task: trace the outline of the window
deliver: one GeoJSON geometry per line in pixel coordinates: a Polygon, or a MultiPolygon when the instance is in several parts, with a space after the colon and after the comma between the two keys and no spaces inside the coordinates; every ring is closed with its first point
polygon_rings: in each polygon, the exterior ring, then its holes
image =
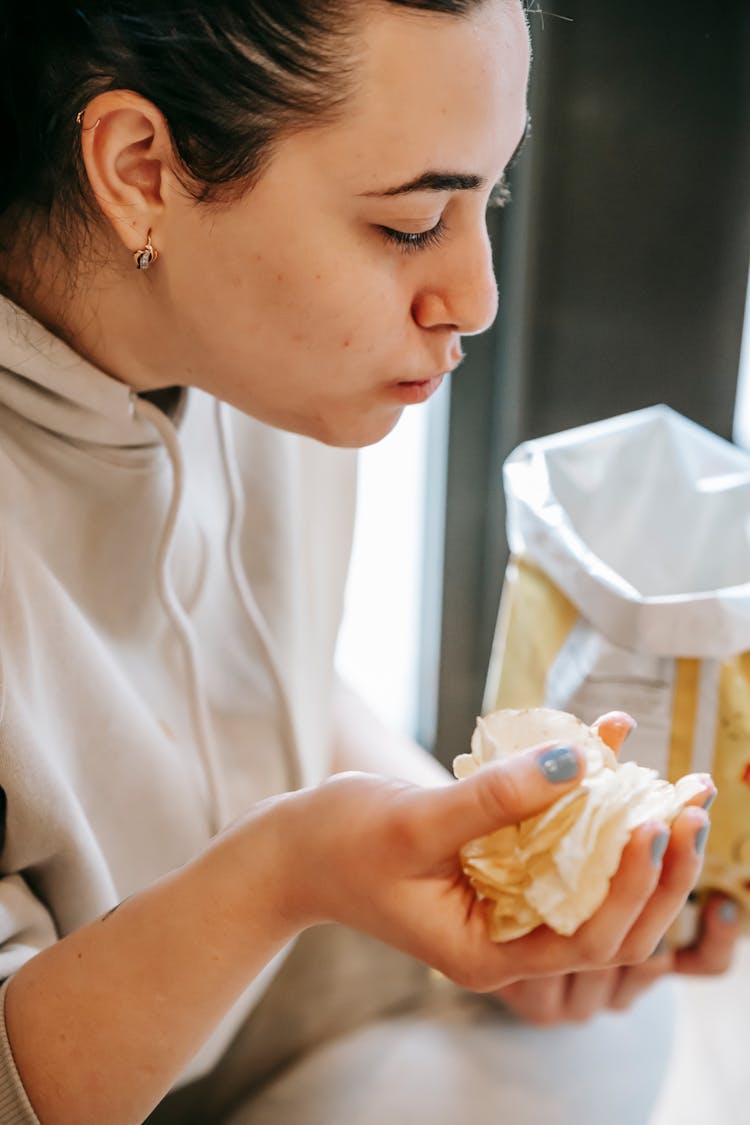
{"type": "Polygon", "coordinates": [[[750,450],[750,279],[749,277],[746,305],[744,331],[740,362],[740,367],[735,410],[733,435],[735,442],[745,448],[750,450]]]}
{"type": "Polygon", "coordinates": [[[337,655],[338,670],[385,721],[415,737],[419,728],[420,685],[430,677],[436,690],[439,620],[443,498],[441,480],[444,475],[443,437],[447,428],[448,380],[427,406],[407,409],[393,432],[381,442],[362,451],[354,547],[347,594],[345,615],[337,655]],[[436,627],[426,630],[434,639],[434,661],[424,643],[422,624],[426,615],[436,627]],[[426,567],[427,556],[438,554],[437,565],[426,567]],[[434,579],[425,583],[426,568],[434,579]]]}

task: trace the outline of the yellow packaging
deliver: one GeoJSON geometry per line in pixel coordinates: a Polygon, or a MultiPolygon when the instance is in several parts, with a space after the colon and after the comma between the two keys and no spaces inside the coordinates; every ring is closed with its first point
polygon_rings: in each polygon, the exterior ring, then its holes
{"type": "Polygon", "coordinates": [[[507,569],[483,709],[485,714],[503,708],[545,707],[571,712],[590,724],[602,713],[617,708],[630,712],[639,724],[619,756],[653,768],[672,783],[689,772],[711,772],[719,792],[711,811],[712,824],[699,891],[719,890],[734,897],[743,907],[746,921],[750,921],[750,651],[723,660],[649,655],[624,648],[605,639],[538,564],[514,556],[507,569]]]}

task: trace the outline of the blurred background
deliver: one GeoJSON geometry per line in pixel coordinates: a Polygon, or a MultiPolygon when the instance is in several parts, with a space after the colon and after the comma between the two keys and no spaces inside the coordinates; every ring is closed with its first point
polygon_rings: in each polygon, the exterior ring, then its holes
{"type": "MultiPolygon", "coordinates": [[[[502,302],[493,330],[467,343],[467,360],[426,409],[411,408],[390,437],[363,454],[358,526],[339,661],[342,671],[385,719],[414,735],[446,764],[465,750],[481,707],[507,554],[501,468],[507,454],[522,441],[662,402],[723,437],[750,446],[750,0],[548,0],[552,12],[530,14],[535,57],[530,99],[533,135],[511,177],[513,201],[509,209],[488,216],[502,302]]],[[[750,1007],[750,942],[743,941],[732,972],[719,978],[666,978],[627,1014],[605,1013],[586,1026],[546,1030],[546,1060],[597,1060],[581,1089],[583,1115],[558,1097],[550,1099],[548,1119],[561,1124],[606,1119],[590,1109],[598,1097],[630,1125],[737,1125],[750,1120],[750,1077],[744,1057],[750,1007]],[[626,1075],[627,1097],[614,1094],[613,1075],[626,1075]]]]}
{"type": "Polygon", "coordinates": [[[507,552],[501,462],[516,445],[527,439],[662,402],[724,437],[750,446],[750,320],[748,292],[750,253],[750,3],[746,0],[648,0],[549,0],[550,11],[529,13],[535,57],[530,95],[532,137],[511,176],[513,204],[488,216],[502,304],[492,331],[466,342],[467,360],[427,408],[410,408],[390,438],[362,454],[360,513],[339,662],[343,672],[386,719],[412,734],[446,762],[465,749],[481,705],[507,552]]]}

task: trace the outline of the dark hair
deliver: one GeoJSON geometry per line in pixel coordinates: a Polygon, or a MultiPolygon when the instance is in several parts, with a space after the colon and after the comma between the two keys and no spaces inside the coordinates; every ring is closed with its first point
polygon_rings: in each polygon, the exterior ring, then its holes
{"type": "MultiPolygon", "coordinates": [[[[276,139],[289,131],[334,117],[351,89],[355,64],[351,43],[366,0],[82,0],[78,3],[0,0],[0,216],[11,206],[35,207],[64,221],[92,214],[80,152],[76,116],[94,96],[109,89],[133,89],[157,106],[169,124],[178,171],[188,191],[201,201],[243,192],[261,172],[276,139]]],[[[380,0],[403,7],[464,16],[483,0],[380,0]]]]}

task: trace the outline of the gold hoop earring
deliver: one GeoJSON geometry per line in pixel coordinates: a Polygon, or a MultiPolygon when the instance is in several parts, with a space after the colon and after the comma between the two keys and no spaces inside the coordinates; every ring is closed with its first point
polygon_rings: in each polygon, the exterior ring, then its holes
{"type": "Polygon", "coordinates": [[[159,255],[157,250],[151,245],[151,228],[149,228],[145,247],[134,252],[134,258],[137,269],[145,271],[157,260],[159,255]]]}

